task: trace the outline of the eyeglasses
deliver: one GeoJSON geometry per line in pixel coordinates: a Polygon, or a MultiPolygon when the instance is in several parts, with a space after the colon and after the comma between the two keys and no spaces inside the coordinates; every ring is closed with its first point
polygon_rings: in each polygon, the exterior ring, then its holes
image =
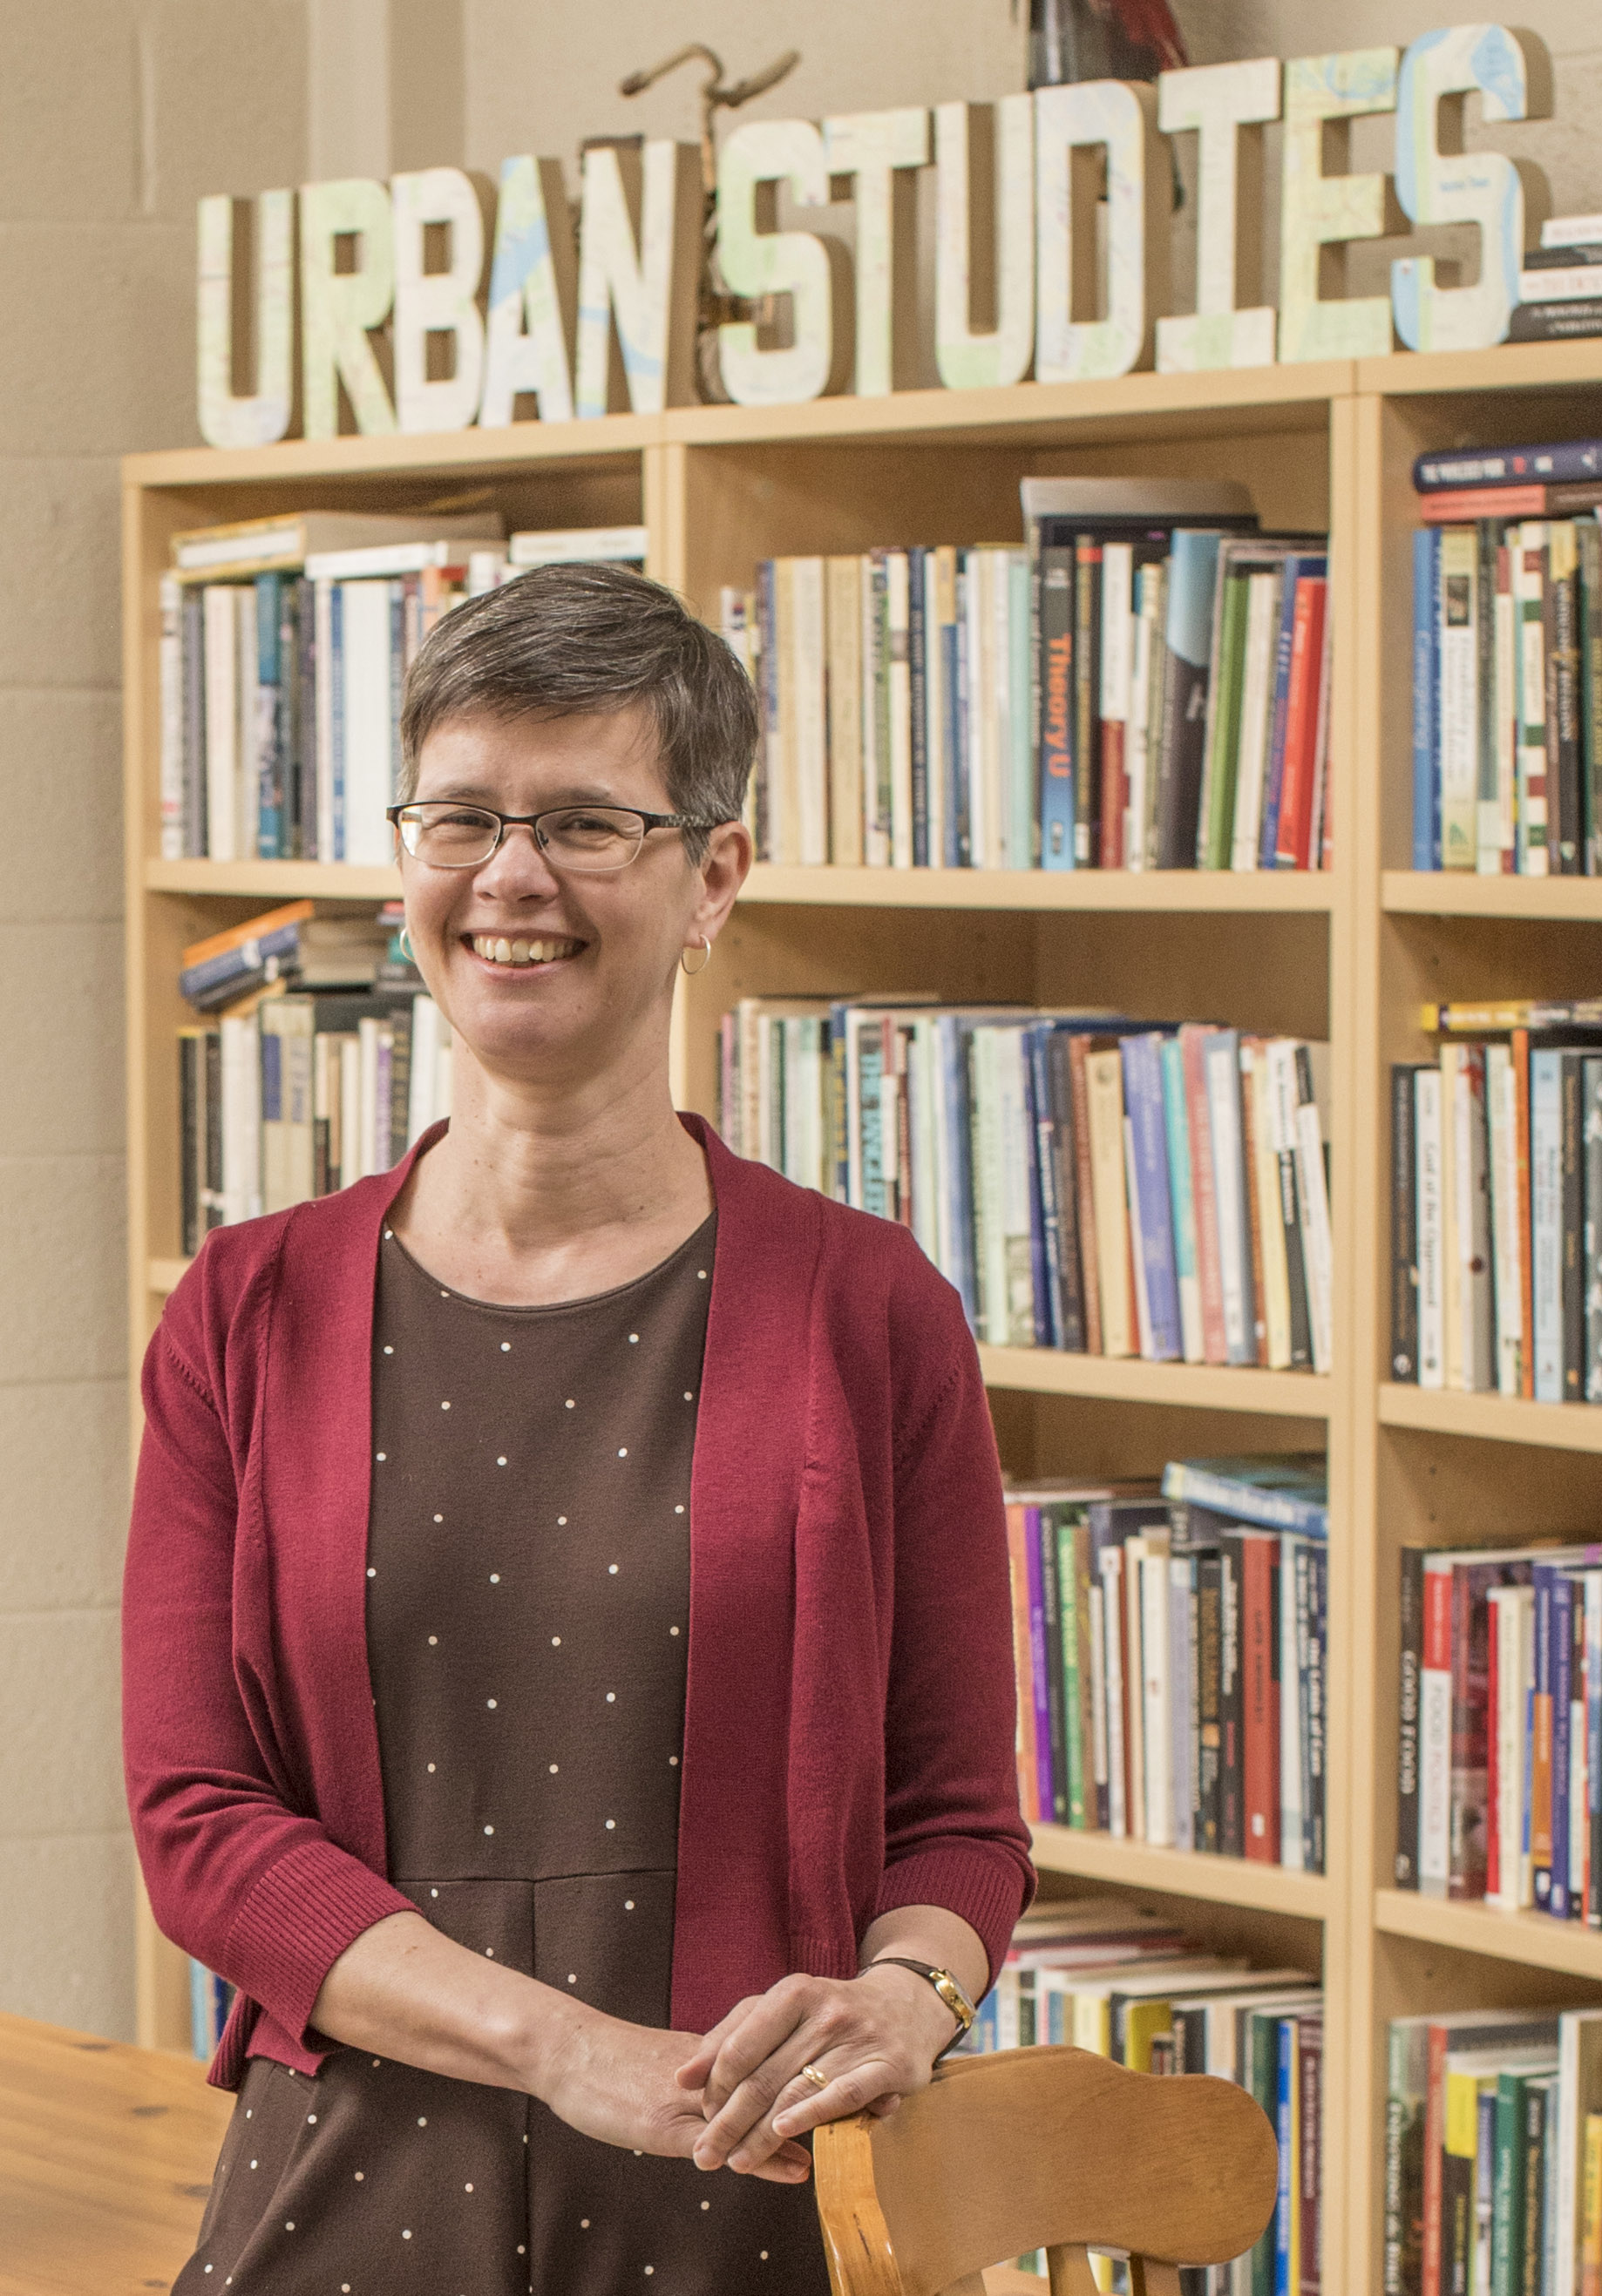
{"type": "Polygon", "coordinates": [[[608,806],[566,806],[527,816],[507,816],[487,808],[441,800],[398,805],[386,808],[386,818],[397,827],[407,854],[429,865],[442,868],[475,868],[489,861],[512,825],[529,825],[543,856],[552,866],[577,873],[598,873],[621,870],[637,857],[648,832],[656,829],[707,830],[721,824],[716,821],[608,806]]]}

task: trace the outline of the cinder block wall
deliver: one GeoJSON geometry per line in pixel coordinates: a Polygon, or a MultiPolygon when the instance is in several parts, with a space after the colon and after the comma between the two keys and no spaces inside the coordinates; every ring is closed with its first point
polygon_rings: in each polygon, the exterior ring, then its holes
{"type": "MultiPolygon", "coordinates": [[[[693,70],[635,104],[616,95],[617,79],[691,37],[711,41],[738,76],[794,44],[804,64],[752,111],[769,117],[998,94],[1021,85],[1028,0],[820,0],[755,12],[737,0],[612,0],[598,40],[592,13],[547,0],[75,0],[53,7],[0,0],[0,2007],[119,2036],[132,2032],[132,1872],[117,1757],[116,1601],[127,1495],[123,1272],[117,455],[132,449],[193,443],[193,202],[204,191],[250,193],[311,177],[462,160],[489,169],[518,150],[573,158],[581,133],[696,133],[693,70]]],[[[1407,38],[1452,16],[1432,0],[1178,0],[1195,60],[1407,38]]],[[[1530,0],[1516,12],[1547,38],[1563,82],[1558,119],[1497,135],[1547,168],[1559,208],[1602,205],[1588,126],[1602,99],[1602,20],[1592,0],[1530,0]]],[[[1353,164],[1385,165],[1382,135],[1353,164]]]]}

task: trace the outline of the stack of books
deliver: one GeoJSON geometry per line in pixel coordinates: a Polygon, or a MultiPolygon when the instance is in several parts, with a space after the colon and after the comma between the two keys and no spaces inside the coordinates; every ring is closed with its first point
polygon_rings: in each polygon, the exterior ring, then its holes
{"type": "Polygon", "coordinates": [[[1401,1550],[1397,1885],[1438,1898],[1485,1901],[1508,1913],[1528,1909],[1602,1930],[1602,1545],[1565,1545],[1557,1539],[1501,1549],[1401,1550]]]}
{"type": "Polygon", "coordinates": [[[384,810],[398,795],[400,709],[406,674],[424,638],[451,607],[536,565],[583,559],[636,563],[645,556],[645,529],[636,527],[516,534],[506,543],[500,516],[309,512],[177,534],[171,570],[160,582],[160,849],[163,858],[299,858],[385,866],[394,857],[384,810]]]}
{"type": "Polygon", "coordinates": [[[1031,479],[1022,488],[1028,546],[912,547],[763,562],[753,591],[724,590],[723,633],[750,670],[763,701],[764,739],[751,812],[760,858],[779,864],[909,867],[1303,869],[1325,865],[1328,640],[1327,537],[1263,537],[1240,486],[1031,479]]]}
{"type": "Polygon", "coordinates": [[[1602,439],[1423,454],[1413,467],[1421,521],[1413,539],[1413,867],[1418,871],[1458,870],[1493,874],[1602,873],[1602,439]]]}
{"type": "MultiPolygon", "coordinates": [[[[1209,2074],[1233,2081],[1253,2093],[1277,2133],[1280,2159],[1279,2194],[1274,2220],[1254,2249],[1229,2264],[1181,2274],[1186,2296],[1318,2296],[1321,2144],[1322,1995],[1316,1979],[1295,1968],[1253,1969],[1245,1960],[1212,1956],[1163,1917],[1116,1898],[1039,1905],[1019,1924],[1001,1973],[982,2008],[968,2045],[975,2051],[1069,2043],[1138,2070],[1155,2074],[1209,2074]]],[[[1098,2289],[1115,2286],[1112,2259],[1092,2256],[1098,2289]]],[[[1019,2258],[1023,2269],[1045,2274],[1044,2258],[1019,2258]]]]}
{"type": "Polygon", "coordinates": [[[322,919],[309,901],[291,904],[188,948],[179,985],[202,1018],[178,1031],[182,1247],[192,1257],[209,1228],[275,1211],[390,1168],[428,1126],[450,1113],[452,1049],[448,1024],[391,945],[392,916],[322,919]]]}
{"type": "Polygon", "coordinates": [[[1590,2296],[1602,2276],[1602,2009],[1541,2010],[1486,2008],[1398,2019],[1389,2026],[1384,2282],[1384,2296],[1453,2296],[1453,2292],[1517,2292],[1517,2296],[1590,2296]]]}
{"type": "Polygon", "coordinates": [[[1520,302],[1512,315],[1508,340],[1515,341],[1540,341],[1593,336],[1602,333],[1602,215],[1549,218],[1542,226],[1540,246],[1524,255],[1520,283],[1520,302]]]}
{"type": "Polygon", "coordinates": [[[1331,1365],[1333,1279],[1327,1168],[1327,1046],[1196,1023],[1157,1027],[1105,1013],[1041,1013],[1025,1008],[941,1007],[916,998],[743,1000],[723,1019],[720,1045],[720,1128],[731,1146],[842,1201],[904,1223],[962,1295],[975,1335],[990,1343],[1126,1357],[1327,1372],[1331,1365]]]}
{"type": "Polygon", "coordinates": [[[1602,1401],[1602,999],[1443,1004],[1425,1007],[1422,1024],[1442,1038],[1437,1062],[1397,1063],[1392,1068],[1392,1378],[1403,1383],[1554,1402],[1602,1401]]]}
{"type": "Polygon", "coordinates": [[[1020,1800],[1027,1817],[1148,1843],[1319,1873],[1325,1869],[1327,1534],[1325,1461],[1322,1456],[1171,1462],[1160,1485],[1017,1485],[1006,1496],[1018,1693],[1020,1800]]]}

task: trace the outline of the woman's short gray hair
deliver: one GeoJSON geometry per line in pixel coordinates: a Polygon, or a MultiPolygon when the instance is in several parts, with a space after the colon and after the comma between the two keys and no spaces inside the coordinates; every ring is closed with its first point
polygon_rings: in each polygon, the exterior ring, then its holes
{"type": "MultiPolygon", "coordinates": [[[[481,712],[508,719],[607,714],[642,704],[653,719],[672,808],[704,823],[739,818],[760,729],[752,682],[721,637],[697,619],[672,590],[629,569],[595,562],[535,568],[448,613],[420,649],[407,677],[401,722],[401,801],[415,794],[420,751],[431,733],[447,720],[481,712]]],[[[684,841],[694,862],[705,852],[705,834],[686,830],[684,841]]]]}

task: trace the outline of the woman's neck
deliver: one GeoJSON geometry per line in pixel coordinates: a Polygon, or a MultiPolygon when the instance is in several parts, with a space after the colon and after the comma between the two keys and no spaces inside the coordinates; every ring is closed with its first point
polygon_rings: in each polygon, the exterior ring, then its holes
{"type": "Polygon", "coordinates": [[[703,1154],[675,1115],[664,1072],[615,1072],[558,1089],[490,1074],[459,1046],[449,1132],[418,1164],[391,1212],[391,1223],[415,1259],[455,1291],[502,1304],[538,1305],[590,1296],[637,1278],[670,1255],[709,1217],[713,1201],[703,1154]]]}

